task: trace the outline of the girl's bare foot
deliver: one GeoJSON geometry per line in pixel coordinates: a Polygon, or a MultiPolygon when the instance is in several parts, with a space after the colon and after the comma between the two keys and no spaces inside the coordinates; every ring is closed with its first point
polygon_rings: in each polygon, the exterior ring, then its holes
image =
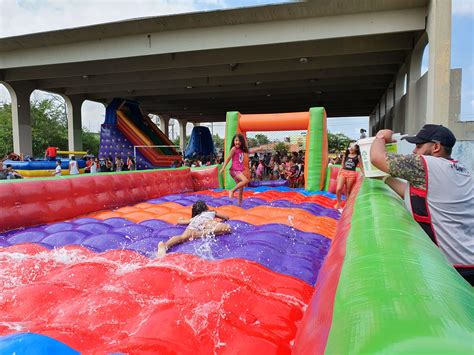
{"type": "Polygon", "coordinates": [[[158,246],[157,257],[164,257],[162,256],[166,255],[167,249],[167,247],[165,243],[163,242],[159,242],[158,246]]]}

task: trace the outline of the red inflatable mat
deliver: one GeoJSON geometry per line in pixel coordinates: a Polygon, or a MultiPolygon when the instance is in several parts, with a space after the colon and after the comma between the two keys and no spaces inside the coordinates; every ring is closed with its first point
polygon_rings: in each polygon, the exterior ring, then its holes
{"type": "Polygon", "coordinates": [[[0,295],[0,336],[21,332],[32,332],[50,336],[84,353],[120,352],[133,354],[154,353],[207,354],[214,353],[229,353],[237,348],[243,353],[289,353],[296,330],[314,289],[306,283],[295,278],[275,273],[255,263],[239,259],[228,259],[220,261],[209,261],[189,255],[181,254],[170,255],[166,258],[151,260],[131,251],[114,251],[98,254],[77,246],[50,250],[31,243],[0,249],[0,295]]]}

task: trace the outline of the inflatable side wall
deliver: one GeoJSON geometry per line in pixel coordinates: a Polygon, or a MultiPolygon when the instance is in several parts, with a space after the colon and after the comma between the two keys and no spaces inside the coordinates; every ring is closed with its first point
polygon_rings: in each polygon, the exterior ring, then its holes
{"type": "Polygon", "coordinates": [[[472,288],[447,262],[441,252],[430,240],[405,209],[401,200],[380,181],[359,178],[354,191],[348,201],[329,252],[318,277],[316,289],[295,340],[294,354],[325,354],[419,353],[472,353],[472,339],[474,332],[474,317],[472,288]]]}
{"type": "Polygon", "coordinates": [[[69,178],[51,178],[47,179],[7,181],[0,183],[0,231],[63,220],[95,211],[128,205],[169,194],[195,191],[189,168],[176,169],[156,170],[149,171],[96,174],[86,174],[69,178]]]}

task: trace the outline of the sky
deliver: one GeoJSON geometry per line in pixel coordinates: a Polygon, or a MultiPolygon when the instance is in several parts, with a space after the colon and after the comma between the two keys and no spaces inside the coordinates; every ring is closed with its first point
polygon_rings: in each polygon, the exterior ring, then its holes
{"type": "MultiPolygon", "coordinates": [[[[199,11],[205,11],[246,6],[253,6],[274,3],[291,2],[278,0],[100,0],[0,0],[0,38],[24,34],[76,27],[135,18],[199,11]]],[[[452,0],[453,6],[452,37],[452,49],[451,68],[463,68],[461,112],[461,120],[474,120],[474,42],[471,37],[474,32],[474,0],[452,0]]],[[[357,139],[360,128],[368,129],[368,117],[359,117],[355,118],[328,118],[328,129],[335,133],[340,132],[357,139]]],[[[82,108],[83,126],[92,131],[99,131],[105,112],[104,106],[86,100],[82,108]]],[[[0,102],[10,102],[10,97],[5,87],[0,84],[0,102]]],[[[214,132],[222,136],[224,131],[224,123],[213,124],[214,132]]],[[[35,92],[37,98],[46,97],[47,93],[35,92]]],[[[427,67],[427,54],[423,61],[424,72],[427,67]]],[[[192,130],[192,125],[188,124],[188,130],[192,130]]],[[[177,126],[174,132],[178,132],[177,126]]]]}

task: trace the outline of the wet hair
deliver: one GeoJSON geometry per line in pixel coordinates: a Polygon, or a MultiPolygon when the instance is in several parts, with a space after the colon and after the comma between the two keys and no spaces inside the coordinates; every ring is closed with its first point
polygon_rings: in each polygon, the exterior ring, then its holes
{"type": "Polygon", "coordinates": [[[197,200],[192,206],[192,217],[194,217],[204,212],[209,210],[208,206],[206,204],[203,200],[197,200]]]}
{"type": "Polygon", "coordinates": [[[238,133],[232,138],[232,142],[231,147],[232,149],[235,145],[234,142],[237,137],[241,144],[240,150],[241,149],[246,153],[248,153],[248,150],[247,145],[245,139],[243,135],[239,133],[238,133]]]}

